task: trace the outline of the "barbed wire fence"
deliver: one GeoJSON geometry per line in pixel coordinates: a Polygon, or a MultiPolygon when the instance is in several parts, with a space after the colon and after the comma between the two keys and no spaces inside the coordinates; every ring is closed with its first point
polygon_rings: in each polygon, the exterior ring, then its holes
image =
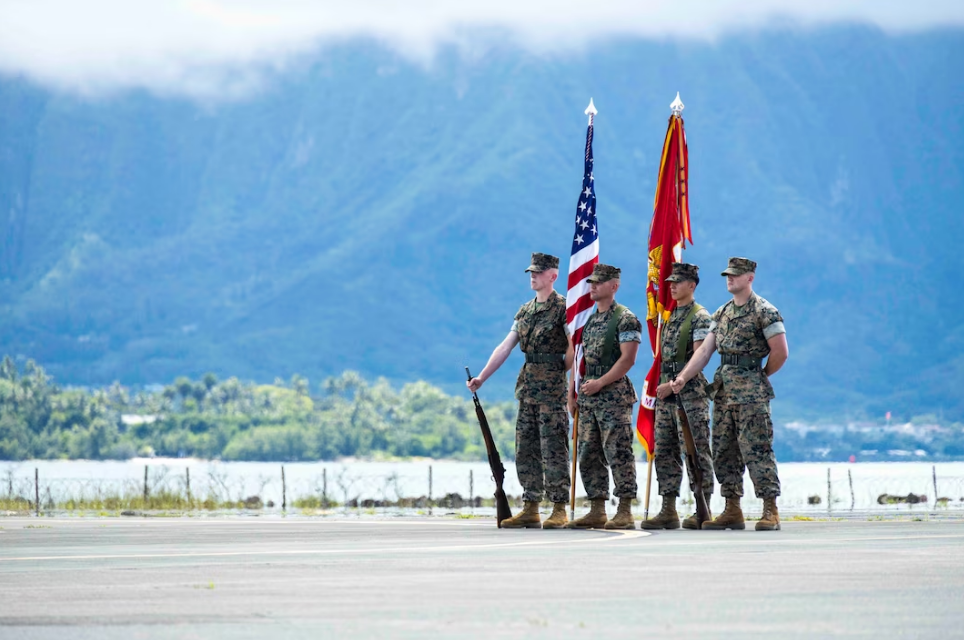
{"type": "MultiPolygon", "coordinates": [[[[442,491],[435,491],[431,464],[426,475],[391,470],[383,473],[366,472],[346,465],[334,464],[311,476],[287,477],[281,464],[277,473],[262,472],[244,476],[229,473],[225,467],[212,466],[203,471],[160,465],[145,466],[143,478],[46,478],[35,469],[32,477],[16,473],[12,467],[0,476],[0,514],[37,514],[79,511],[110,512],[163,511],[283,511],[309,514],[356,510],[395,510],[434,513],[432,509],[480,511],[481,516],[493,508],[494,481],[469,469],[464,479],[448,477],[442,481],[442,491]]],[[[826,483],[809,481],[805,486],[795,486],[779,498],[781,514],[814,517],[841,517],[871,515],[964,515],[964,476],[941,476],[933,466],[930,473],[910,476],[867,475],[849,470],[833,475],[827,467],[826,483]]],[[[762,501],[752,497],[752,484],[745,482],[749,494],[743,498],[743,511],[751,516],[762,511],[762,501]]],[[[717,514],[725,502],[717,490],[710,507],[717,514]]],[[[694,504],[685,478],[682,504],[694,504]]],[[[651,514],[660,508],[660,497],[654,494],[650,507],[651,514]]],[[[584,495],[577,499],[577,507],[588,506],[584,495]]],[[[509,496],[513,503],[521,507],[521,496],[509,496]]]]}
{"type": "MultiPolygon", "coordinates": [[[[848,469],[845,474],[833,474],[831,468],[826,468],[826,482],[808,481],[804,487],[799,482],[788,491],[787,482],[778,501],[781,514],[815,517],[859,517],[873,515],[900,515],[947,514],[964,515],[964,476],[939,476],[934,465],[930,473],[910,476],[896,475],[865,474],[848,469]]],[[[763,501],[752,495],[752,485],[746,477],[744,483],[746,493],[742,501],[742,508],[747,514],[762,513],[763,501]]],[[[710,504],[715,514],[723,508],[725,502],[717,490],[710,504]]],[[[685,495],[683,502],[695,509],[695,502],[688,487],[688,481],[684,479],[685,495]]],[[[661,507],[657,500],[655,508],[661,507]]]]}
{"type": "Polygon", "coordinates": [[[474,489],[474,472],[470,470],[466,484],[467,494],[455,491],[439,496],[433,495],[432,466],[428,467],[427,482],[393,471],[385,474],[359,472],[343,465],[322,468],[320,473],[310,477],[286,478],[283,465],[279,466],[279,474],[234,475],[222,467],[210,467],[201,475],[187,467],[180,470],[166,466],[151,465],[144,467],[143,479],[125,478],[116,479],[45,477],[36,470],[33,477],[17,476],[11,468],[0,479],[0,512],[17,513],[85,510],[89,511],[266,509],[299,510],[406,508],[414,509],[482,507],[493,500],[480,497],[469,498],[474,489]]]}

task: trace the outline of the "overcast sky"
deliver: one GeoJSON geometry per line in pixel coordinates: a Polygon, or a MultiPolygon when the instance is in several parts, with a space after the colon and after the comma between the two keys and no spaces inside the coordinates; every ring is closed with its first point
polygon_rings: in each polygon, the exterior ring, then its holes
{"type": "Polygon", "coordinates": [[[897,34],[946,26],[964,28],[964,0],[697,0],[656,1],[650,0],[343,0],[47,0],[0,0],[0,74],[23,75],[48,86],[87,94],[141,87],[158,93],[202,97],[243,94],[256,89],[267,72],[282,68],[329,44],[361,37],[372,38],[420,63],[429,64],[439,46],[454,45],[468,52],[480,50],[495,31],[522,47],[546,53],[587,46],[610,35],[710,39],[742,30],[792,24],[809,27],[842,22],[866,23],[897,34]]]}

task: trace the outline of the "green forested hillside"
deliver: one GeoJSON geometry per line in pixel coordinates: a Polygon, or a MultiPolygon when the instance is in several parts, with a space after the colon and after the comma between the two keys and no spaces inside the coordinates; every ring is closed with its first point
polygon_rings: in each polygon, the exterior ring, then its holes
{"type": "MultiPolygon", "coordinates": [[[[952,294],[962,267],[964,138],[964,35],[954,31],[895,37],[862,27],[736,35],[714,42],[616,40],[581,54],[537,56],[506,47],[474,60],[444,51],[431,66],[417,66],[371,44],[354,43],[321,52],[310,64],[278,74],[265,91],[242,99],[202,104],[135,91],[90,98],[53,92],[16,77],[0,78],[0,350],[42,363],[60,385],[161,385],[182,375],[198,380],[207,372],[265,383],[299,374],[318,381],[350,369],[397,386],[419,379],[460,395],[464,363],[479,369],[529,294],[523,270],[533,249],[566,256],[581,173],[585,105],[592,95],[598,108],[595,149],[602,260],[625,269],[620,301],[638,311],[644,304],[645,243],[668,103],[681,91],[690,147],[694,246],[685,256],[705,269],[697,298],[712,309],[727,298],[715,275],[731,254],[759,260],[758,291],[781,308],[788,328],[792,359],[775,380],[777,416],[920,414],[941,410],[949,419],[964,419],[963,298],[952,294]]],[[[517,356],[485,388],[493,399],[510,399],[517,356]]],[[[317,443],[304,446],[319,456],[331,450],[317,443]]]]}

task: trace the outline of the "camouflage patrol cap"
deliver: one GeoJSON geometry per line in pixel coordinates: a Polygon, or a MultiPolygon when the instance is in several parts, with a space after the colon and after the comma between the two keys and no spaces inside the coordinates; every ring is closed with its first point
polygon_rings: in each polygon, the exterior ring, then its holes
{"type": "Polygon", "coordinates": [[[594,265],[592,274],[586,281],[590,283],[600,283],[620,279],[621,271],[618,267],[598,263],[594,265]]]}
{"type": "Polygon", "coordinates": [[[738,257],[731,257],[728,261],[728,267],[720,274],[726,276],[730,275],[737,276],[747,273],[755,273],[757,263],[746,258],[738,257]]]}
{"type": "Polygon", "coordinates": [[[539,273],[549,269],[557,269],[559,265],[559,258],[551,255],[537,252],[533,252],[531,256],[531,264],[524,272],[534,272],[539,273]]]}
{"type": "Polygon", "coordinates": [[[671,275],[665,278],[665,282],[677,282],[688,281],[699,282],[699,266],[686,263],[673,263],[671,275]]]}

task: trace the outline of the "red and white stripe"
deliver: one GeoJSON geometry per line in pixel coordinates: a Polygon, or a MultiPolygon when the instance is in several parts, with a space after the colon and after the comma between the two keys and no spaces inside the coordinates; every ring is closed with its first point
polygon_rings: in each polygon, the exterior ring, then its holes
{"type": "Polygon", "coordinates": [[[583,329],[589,317],[593,313],[594,303],[590,298],[589,289],[590,285],[586,281],[593,271],[593,266],[599,262],[599,243],[598,238],[590,244],[571,256],[569,272],[567,298],[567,324],[572,338],[575,351],[574,370],[576,389],[578,389],[579,381],[584,370],[582,342],[582,335],[583,329]]]}

